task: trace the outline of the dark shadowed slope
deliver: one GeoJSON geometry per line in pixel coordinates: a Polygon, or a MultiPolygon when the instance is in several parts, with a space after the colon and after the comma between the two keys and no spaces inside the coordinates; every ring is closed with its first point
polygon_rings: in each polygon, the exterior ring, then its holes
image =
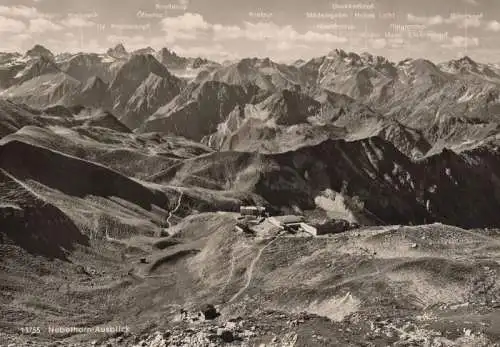
{"type": "Polygon", "coordinates": [[[130,177],[145,179],[171,166],[184,159],[211,152],[210,148],[179,138],[174,138],[154,133],[135,135],[125,132],[120,132],[103,126],[104,124],[98,123],[102,126],[93,126],[83,125],[70,128],[59,126],[52,126],[45,128],[30,126],[25,127],[18,131],[3,138],[0,143],[4,143],[15,140],[43,147],[82,159],[104,165],[130,177]]]}
{"type": "Polygon", "coordinates": [[[169,169],[155,177],[155,182],[175,182],[220,190],[251,191],[262,197],[274,208],[289,211],[296,207],[303,211],[317,208],[318,198],[324,196],[325,190],[340,193],[332,202],[336,206],[358,213],[377,223],[390,224],[418,224],[437,221],[449,224],[471,227],[493,226],[500,225],[500,218],[497,212],[500,204],[497,193],[500,187],[495,172],[500,171],[500,157],[494,149],[479,149],[457,154],[448,150],[425,159],[413,162],[390,143],[378,137],[348,142],[341,140],[329,140],[315,146],[305,147],[285,153],[263,155],[233,152],[219,152],[188,160],[169,169]]]}
{"type": "Polygon", "coordinates": [[[182,83],[171,76],[165,77],[152,73],[141,83],[125,106],[124,116],[120,119],[132,129],[138,128],[143,124],[145,120],[158,110],[162,106],[166,104],[179,94],[182,83]]]}
{"type": "Polygon", "coordinates": [[[42,126],[42,123],[38,116],[40,112],[35,113],[30,112],[29,108],[21,106],[5,100],[0,100],[0,137],[13,133],[22,128],[23,126],[32,125],[42,126]]]}
{"type": "Polygon", "coordinates": [[[77,227],[63,212],[53,205],[45,201],[26,186],[2,169],[0,169],[0,192],[2,199],[0,203],[0,235],[3,244],[13,243],[30,253],[37,255],[42,255],[48,258],[56,258],[65,259],[69,252],[73,250],[75,244],[88,245],[88,240],[77,227]]]}
{"type": "Polygon", "coordinates": [[[238,105],[243,105],[249,102],[256,92],[256,87],[252,88],[248,91],[240,86],[235,86],[213,81],[200,84],[192,84],[168,104],[161,108],[144,123],[140,130],[144,132],[160,131],[198,141],[205,136],[215,132],[219,123],[238,105]]]}
{"type": "Polygon", "coordinates": [[[160,192],[146,188],[138,183],[106,167],[72,157],[44,148],[17,141],[12,141],[0,145],[0,168],[20,180],[33,180],[49,187],[59,190],[68,195],[80,197],[91,195],[106,197],[118,197],[138,205],[147,210],[151,210],[154,206],[168,206],[168,198],[160,192]]]}
{"type": "MultiPolygon", "coordinates": [[[[118,70],[114,79],[110,82],[109,89],[113,102],[113,109],[119,112],[127,111],[127,105],[134,94],[137,90],[148,78],[152,74],[160,78],[164,78],[168,80],[168,85],[172,86],[171,96],[177,94],[182,86],[182,82],[177,78],[171,75],[167,68],[159,62],[151,55],[132,55],[118,70]]],[[[166,98],[163,103],[167,103],[170,99],[166,98]]],[[[154,85],[154,83],[148,82],[148,85],[154,85]]],[[[148,87],[146,86],[143,91],[146,92],[148,87]]],[[[151,113],[155,111],[153,109],[151,113]]]]}

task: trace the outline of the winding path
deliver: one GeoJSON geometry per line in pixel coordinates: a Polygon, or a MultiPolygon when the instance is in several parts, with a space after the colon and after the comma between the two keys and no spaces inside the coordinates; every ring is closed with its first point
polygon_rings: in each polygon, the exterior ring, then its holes
{"type": "Polygon", "coordinates": [[[119,243],[117,244],[127,245],[127,243],[125,241],[114,238],[109,235],[108,227],[105,227],[105,236],[107,241],[112,242],[119,243]]]}
{"type": "Polygon", "coordinates": [[[179,196],[176,207],[172,210],[170,211],[168,216],[166,220],[167,224],[168,224],[168,228],[171,228],[170,218],[171,220],[171,218],[178,209],[180,208],[181,202],[183,195],[183,191],[181,191],[177,190],[177,191],[179,194],[179,196]]]}
{"type": "Polygon", "coordinates": [[[253,277],[253,272],[256,265],[265,249],[267,248],[274,242],[279,238],[280,234],[279,234],[259,250],[256,256],[251,263],[248,269],[247,270],[247,279],[245,285],[227,302],[230,303],[237,299],[250,285],[251,281],[253,277]]]}
{"type": "Polygon", "coordinates": [[[220,293],[224,292],[224,291],[229,285],[232,279],[234,273],[235,265],[234,252],[235,250],[233,249],[230,255],[230,270],[226,280],[219,292],[220,293]]]}

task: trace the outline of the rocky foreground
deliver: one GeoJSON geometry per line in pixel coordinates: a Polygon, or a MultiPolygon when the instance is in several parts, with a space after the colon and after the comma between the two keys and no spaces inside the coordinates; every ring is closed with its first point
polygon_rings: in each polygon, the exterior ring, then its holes
{"type": "Polygon", "coordinates": [[[204,213],[189,217],[169,230],[169,236],[92,240],[90,250],[78,246],[67,262],[55,260],[51,263],[2,244],[3,251],[8,251],[10,260],[3,264],[18,264],[1,270],[9,281],[3,295],[2,312],[19,318],[16,323],[3,323],[3,345],[72,346],[398,346],[497,346],[500,339],[500,291],[497,260],[500,249],[500,234],[491,230],[467,230],[438,224],[410,227],[377,227],[357,229],[340,234],[323,236],[279,235],[270,230],[264,235],[251,236],[235,231],[236,215],[231,213],[204,213]],[[46,329],[49,324],[53,326],[127,326],[129,330],[110,333],[89,333],[49,334],[46,329]],[[20,326],[42,326],[40,334],[19,334],[20,326]],[[27,278],[37,287],[25,290],[27,278]]]}

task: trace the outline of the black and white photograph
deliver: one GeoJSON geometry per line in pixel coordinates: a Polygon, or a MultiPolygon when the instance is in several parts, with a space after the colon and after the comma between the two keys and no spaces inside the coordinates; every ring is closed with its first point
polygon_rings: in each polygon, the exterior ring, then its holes
{"type": "Polygon", "coordinates": [[[0,0],[0,347],[388,347],[500,347],[500,0],[0,0]]]}

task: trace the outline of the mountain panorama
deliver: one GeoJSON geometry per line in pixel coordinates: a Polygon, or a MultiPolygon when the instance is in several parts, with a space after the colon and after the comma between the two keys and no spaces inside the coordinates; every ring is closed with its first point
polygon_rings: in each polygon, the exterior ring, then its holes
{"type": "Polygon", "coordinates": [[[416,57],[394,62],[382,56],[332,49],[329,54],[287,63],[255,57],[220,62],[202,57],[186,57],[168,48],[129,50],[122,43],[102,53],[56,53],[39,44],[22,53],[0,53],[0,295],[0,346],[500,346],[500,65],[476,61],[467,56],[439,63],[416,57]]]}

